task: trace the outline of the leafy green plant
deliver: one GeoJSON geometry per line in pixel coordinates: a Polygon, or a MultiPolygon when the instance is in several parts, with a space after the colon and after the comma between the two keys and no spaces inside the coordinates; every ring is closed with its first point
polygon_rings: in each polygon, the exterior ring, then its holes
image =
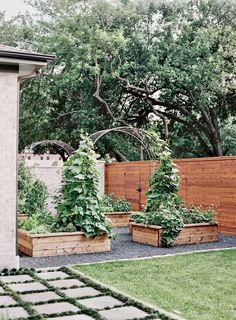
{"type": "Polygon", "coordinates": [[[160,167],[154,171],[154,173],[150,181],[150,189],[147,193],[147,204],[143,213],[136,213],[130,216],[138,223],[143,223],[147,225],[158,225],[163,227],[162,240],[162,244],[167,247],[171,246],[181,231],[185,224],[206,222],[209,223],[213,222],[213,214],[212,210],[202,211],[198,207],[187,208],[178,196],[179,178],[177,174],[178,171],[172,160],[170,149],[166,148],[160,155],[160,167]]]}
{"type": "Polygon", "coordinates": [[[51,232],[51,227],[53,222],[55,218],[51,215],[45,211],[32,214],[27,220],[19,220],[18,223],[18,228],[26,230],[33,234],[36,234],[47,233],[51,232]]]}
{"type": "Polygon", "coordinates": [[[101,197],[100,202],[100,208],[102,212],[113,212],[114,193],[109,193],[111,194],[105,194],[101,197]]]}
{"type": "Polygon", "coordinates": [[[109,193],[111,194],[106,194],[101,198],[100,203],[100,207],[103,212],[127,212],[131,210],[131,203],[124,198],[124,197],[116,199],[114,193],[109,193]]]}
{"type": "Polygon", "coordinates": [[[23,162],[20,161],[18,171],[18,212],[22,213],[26,213],[30,215],[34,214],[35,212],[39,212],[45,210],[45,203],[48,193],[46,185],[41,181],[35,177],[29,169],[25,167],[23,162]]]}
{"type": "Polygon", "coordinates": [[[205,210],[207,211],[203,211],[200,207],[196,207],[186,208],[183,204],[180,208],[181,212],[181,215],[185,224],[204,223],[214,223],[214,214],[212,210],[210,209],[205,210]]]}
{"type": "Polygon", "coordinates": [[[113,211],[116,212],[127,212],[131,210],[131,206],[130,202],[129,202],[124,198],[120,198],[116,200],[113,204],[113,211]]]}
{"type": "Polygon", "coordinates": [[[150,181],[150,190],[146,193],[147,199],[146,212],[158,210],[160,206],[166,205],[179,204],[181,201],[177,194],[178,193],[179,179],[177,174],[178,170],[172,160],[170,149],[166,148],[161,154],[160,159],[160,167],[154,171],[150,181]]]}
{"type": "Polygon", "coordinates": [[[65,164],[65,168],[63,172],[62,183],[57,200],[57,208],[58,214],[54,225],[54,229],[58,229],[66,227],[69,225],[73,225],[76,230],[84,232],[87,236],[97,236],[101,234],[109,234],[111,230],[107,223],[106,218],[99,205],[98,190],[98,181],[99,175],[96,168],[96,159],[92,141],[85,134],[81,134],[81,139],[79,149],[68,160],[65,164]]]}

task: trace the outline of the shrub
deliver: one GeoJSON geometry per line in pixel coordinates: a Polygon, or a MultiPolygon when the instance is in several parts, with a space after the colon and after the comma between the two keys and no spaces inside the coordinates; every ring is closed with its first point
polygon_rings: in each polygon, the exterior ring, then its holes
{"type": "Polygon", "coordinates": [[[43,211],[45,208],[45,202],[48,195],[47,188],[45,184],[41,181],[35,177],[29,169],[25,167],[23,162],[20,162],[18,172],[18,212],[22,213],[26,213],[30,215],[34,214],[36,212],[43,211]]]}
{"type": "Polygon", "coordinates": [[[95,153],[93,150],[93,143],[86,135],[82,134],[79,148],[74,155],[69,158],[65,164],[65,168],[63,172],[62,183],[57,200],[57,205],[58,215],[54,227],[56,229],[66,228],[68,225],[72,225],[77,231],[83,231],[88,236],[97,236],[104,233],[110,234],[110,228],[107,223],[105,215],[101,211],[99,204],[98,191],[98,181],[99,175],[96,168],[96,160],[95,153]]]}

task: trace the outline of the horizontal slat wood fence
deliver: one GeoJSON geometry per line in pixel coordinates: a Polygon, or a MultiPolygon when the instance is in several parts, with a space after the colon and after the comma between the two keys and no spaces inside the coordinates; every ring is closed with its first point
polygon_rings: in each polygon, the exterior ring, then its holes
{"type": "MultiPolygon", "coordinates": [[[[179,194],[187,205],[200,205],[204,208],[213,207],[216,213],[216,218],[219,224],[219,229],[221,233],[231,235],[236,235],[236,157],[216,157],[214,158],[179,159],[174,161],[178,166],[180,178],[180,190],[179,194]]],[[[140,210],[144,207],[146,200],[145,194],[149,187],[149,179],[154,169],[159,165],[158,161],[143,161],[126,162],[107,164],[105,171],[105,191],[108,193],[115,193],[117,197],[124,197],[132,203],[132,210],[140,210]]]]}

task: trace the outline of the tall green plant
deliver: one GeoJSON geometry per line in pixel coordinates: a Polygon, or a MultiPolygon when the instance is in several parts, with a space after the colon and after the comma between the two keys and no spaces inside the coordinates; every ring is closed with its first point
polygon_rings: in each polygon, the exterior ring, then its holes
{"type": "Polygon", "coordinates": [[[36,178],[30,170],[26,168],[23,162],[20,161],[18,171],[18,213],[26,213],[31,215],[37,212],[43,211],[45,208],[45,202],[48,195],[47,187],[43,182],[36,178]]]}
{"type": "Polygon", "coordinates": [[[180,203],[180,200],[177,194],[178,192],[179,183],[178,170],[172,159],[170,150],[166,148],[160,156],[160,167],[154,171],[150,181],[150,190],[146,193],[147,199],[147,203],[145,211],[147,212],[159,210],[160,206],[166,205],[166,206],[180,203]]]}
{"type": "Polygon", "coordinates": [[[57,206],[58,214],[56,223],[56,227],[61,228],[71,224],[79,231],[83,231],[88,236],[97,236],[104,233],[106,234],[110,233],[110,229],[107,223],[105,216],[101,211],[99,206],[98,189],[99,174],[96,168],[96,159],[92,141],[88,137],[87,135],[81,134],[81,140],[79,148],[73,156],[72,155],[65,164],[65,168],[63,172],[62,184],[57,201],[57,206]]]}
{"type": "Polygon", "coordinates": [[[162,244],[168,247],[172,245],[184,226],[184,223],[188,223],[213,222],[213,214],[211,210],[204,212],[201,211],[197,208],[187,208],[178,196],[179,183],[178,170],[173,162],[170,150],[166,147],[159,157],[160,161],[160,167],[154,171],[150,181],[150,190],[146,193],[147,197],[147,203],[144,213],[138,214],[137,213],[132,216],[137,223],[143,223],[147,225],[159,225],[163,227],[162,240],[162,244]]]}

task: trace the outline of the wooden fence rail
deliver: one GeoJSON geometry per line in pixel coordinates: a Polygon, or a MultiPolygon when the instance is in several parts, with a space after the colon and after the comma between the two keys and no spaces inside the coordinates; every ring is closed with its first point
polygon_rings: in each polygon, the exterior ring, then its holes
{"type": "MultiPolygon", "coordinates": [[[[219,229],[221,233],[231,235],[236,235],[236,157],[217,157],[213,158],[179,159],[174,161],[178,166],[180,178],[180,190],[179,194],[187,205],[193,204],[200,205],[204,208],[213,207],[216,213],[216,218],[219,224],[219,229]]],[[[106,165],[105,172],[105,191],[108,193],[114,192],[117,197],[124,197],[132,203],[132,210],[141,210],[145,204],[146,200],[145,194],[149,187],[149,179],[154,169],[159,165],[158,161],[143,161],[137,162],[130,162],[114,163],[106,165]]]]}

